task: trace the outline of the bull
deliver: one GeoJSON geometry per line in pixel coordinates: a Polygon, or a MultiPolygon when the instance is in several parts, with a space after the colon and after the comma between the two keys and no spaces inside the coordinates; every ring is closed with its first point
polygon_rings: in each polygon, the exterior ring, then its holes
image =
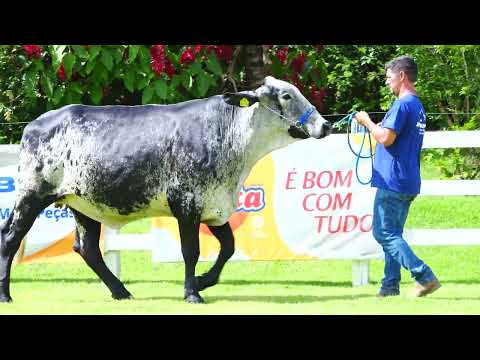
{"type": "Polygon", "coordinates": [[[24,237],[41,211],[52,203],[58,206],[67,206],[74,214],[76,229],[73,250],[78,253],[109,289],[114,299],[127,299],[133,297],[124,285],[108,268],[103,260],[99,246],[101,223],[113,228],[119,228],[130,222],[147,217],[172,216],[177,218],[185,267],[184,300],[190,303],[200,303],[204,301],[199,292],[217,283],[223,267],[234,252],[234,237],[228,221],[236,209],[238,192],[257,161],[268,153],[302,139],[313,137],[319,139],[329,134],[332,128],[294,85],[271,77],[266,77],[262,85],[255,90],[220,95],[168,105],[105,106],[70,105],[44,113],[25,127],[21,141],[19,160],[19,183],[15,205],[9,217],[0,227],[0,302],[10,302],[10,274],[12,261],[24,237]],[[220,250],[217,258],[210,270],[200,276],[195,276],[195,269],[199,256],[199,228],[201,223],[205,223],[220,243],[220,250]]]}

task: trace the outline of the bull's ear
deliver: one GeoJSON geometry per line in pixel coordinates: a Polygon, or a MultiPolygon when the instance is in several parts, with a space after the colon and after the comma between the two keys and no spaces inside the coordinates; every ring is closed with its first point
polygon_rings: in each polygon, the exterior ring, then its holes
{"type": "Polygon", "coordinates": [[[225,93],[223,96],[224,101],[228,104],[236,106],[245,107],[246,107],[250,106],[259,101],[259,99],[256,95],[250,94],[244,92],[241,92],[237,93],[225,93]]]}

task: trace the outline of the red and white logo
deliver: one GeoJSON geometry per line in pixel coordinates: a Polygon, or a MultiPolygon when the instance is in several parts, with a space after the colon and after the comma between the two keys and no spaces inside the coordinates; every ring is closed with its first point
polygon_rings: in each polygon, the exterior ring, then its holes
{"type": "Polygon", "coordinates": [[[256,212],[262,210],[265,206],[265,192],[263,187],[242,187],[239,194],[237,206],[236,211],[239,212],[241,211],[246,212],[256,212]]]}

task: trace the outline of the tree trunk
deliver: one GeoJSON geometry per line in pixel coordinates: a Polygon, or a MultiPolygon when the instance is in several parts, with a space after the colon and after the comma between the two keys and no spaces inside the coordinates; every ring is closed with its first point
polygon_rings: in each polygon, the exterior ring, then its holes
{"type": "Polygon", "coordinates": [[[437,104],[442,112],[447,114],[447,121],[449,128],[453,126],[456,122],[456,120],[453,114],[450,114],[450,112],[448,109],[448,104],[446,101],[442,100],[439,100],[437,104]]]}
{"type": "Polygon", "coordinates": [[[265,75],[264,50],[262,45],[244,45],[244,53],[245,75],[245,87],[248,89],[254,89],[262,85],[265,75]]]}
{"type": "Polygon", "coordinates": [[[234,51],[232,60],[222,81],[221,90],[222,93],[235,91],[234,92],[254,89],[262,85],[265,75],[265,70],[264,47],[261,45],[236,45],[234,51]],[[242,69],[243,66],[246,69],[241,83],[235,82],[234,75],[236,72],[242,69]]]}
{"type": "MultiPolygon", "coordinates": [[[[468,67],[465,54],[465,49],[462,49],[461,51],[463,62],[465,74],[466,82],[468,84],[470,84],[470,79],[468,69],[468,67]]],[[[467,115],[463,119],[467,118],[466,119],[467,122],[470,116],[470,104],[468,90],[467,93],[465,95],[465,106],[467,115]]]]}
{"type": "Polygon", "coordinates": [[[239,91],[238,86],[239,84],[236,83],[234,76],[235,71],[238,64],[243,60],[241,59],[243,50],[243,45],[237,45],[234,49],[233,55],[232,56],[232,60],[228,67],[226,74],[224,76],[221,88],[221,93],[231,92],[235,92],[239,91]]]}

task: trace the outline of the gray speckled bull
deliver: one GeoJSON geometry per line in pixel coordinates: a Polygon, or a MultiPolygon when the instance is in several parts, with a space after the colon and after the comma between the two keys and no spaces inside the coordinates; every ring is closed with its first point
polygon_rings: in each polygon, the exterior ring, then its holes
{"type": "Polygon", "coordinates": [[[330,125],[293,85],[267,76],[263,85],[254,91],[246,91],[168,105],[122,106],[99,106],[69,105],[57,110],[48,112],[33,121],[25,128],[21,143],[18,193],[14,209],[7,221],[0,225],[0,302],[12,301],[9,290],[11,263],[23,237],[31,227],[37,215],[51,203],[68,206],[73,212],[76,222],[76,238],[74,248],[110,290],[114,299],[132,298],[130,294],[119,279],[114,276],[105,265],[99,247],[100,224],[118,228],[129,222],[147,217],[173,216],[178,220],[182,252],[185,264],[185,301],[195,303],[204,302],[198,292],[217,283],[223,267],[234,252],[234,239],[228,220],[236,208],[238,194],[243,183],[256,162],[271,151],[308,137],[321,138],[330,133],[330,125]],[[195,268],[199,255],[199,223],[205,223],[220,242],[220,251],[214,266],[202,276],[195,276],[195,268]]]}

